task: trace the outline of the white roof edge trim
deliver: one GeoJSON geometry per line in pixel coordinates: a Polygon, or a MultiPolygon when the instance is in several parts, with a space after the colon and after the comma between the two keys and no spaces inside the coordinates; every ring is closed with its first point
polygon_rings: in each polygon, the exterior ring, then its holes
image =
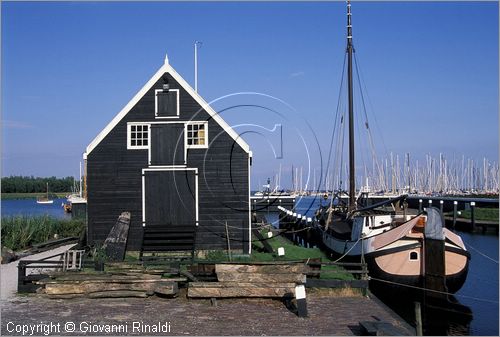
{"type": "Polygon", "coordinates": [[[250,147],[225,121],[192,87],[169,65],[165,65],[171,75],[197,102],[220,126],[232,137],[237,144],[239,144],[246,153],[250,153],[250,147]]]}
{"type": "Polygon", "coordinates": [[[86,150],[88,156],[94,148],[102,141],[121,120],[138,102],[163,74],[166,71],[167,65],[163,65],[139,91],[122,109],[93,140],[87,147],[86,150]]]}
{"type": "Polygon", "coordinates": [[[87,157],[92,151],[111,131],[139,101],[146,93],[160,78],[165,72],[170,73],[173,78],[194,98],[201,107],[233,138],[235,142],[239,144],[246,153],[250,153],[250,147],[213,109],[170,65],[167,63],[161,67],[139,91],[122,109],[91,142],[87,147],[85,153],[87,157]]]}

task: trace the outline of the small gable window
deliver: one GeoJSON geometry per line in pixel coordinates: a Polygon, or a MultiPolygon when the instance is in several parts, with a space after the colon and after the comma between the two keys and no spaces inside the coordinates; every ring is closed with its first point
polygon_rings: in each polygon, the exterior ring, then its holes
{"type": "Polygon", "coordinates": [[[149,143],[149,125],[142,123],[131,123],[127,125],[127,149],[148,149],[149,143]]]}
{"type": "Polygon", "coordinates": [[[155,118],[179,118],[179,89],[169,89],[165,90],[161,89],[157,89],[155,92],[155,118]]]}
{"type": "Polygon", "coordinates": [[[208,148],[208,141],[207,137],[208,133],[208,123],[204,122],[194,123],[196,122],[191,122],[186,125],[186,136],[187,144],[186,144],[188,148],[208,148]]]}

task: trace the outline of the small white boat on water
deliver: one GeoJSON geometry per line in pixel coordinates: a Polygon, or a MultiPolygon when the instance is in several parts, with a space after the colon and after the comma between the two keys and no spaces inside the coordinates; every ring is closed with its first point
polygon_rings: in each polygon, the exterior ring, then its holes
{"type": "Polygon", "coordinates": [[[37,204],[53,204],[53,200],[51,199],[49,199],[49,191],[48,184],[47,182],[47,187],[46,196],[41,196],[37,198],[37,204]]]}

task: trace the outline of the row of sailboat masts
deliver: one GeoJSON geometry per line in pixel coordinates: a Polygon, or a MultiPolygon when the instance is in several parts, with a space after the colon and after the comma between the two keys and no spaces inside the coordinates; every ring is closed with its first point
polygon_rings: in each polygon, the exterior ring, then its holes
{"type": "MultiPolygon", "coordinates": [[[[484,158],[477,160],[462,156],[449,159],[442,153],[434,157],[429,154],[425,155],[425,160],[412,160],[412,156],[408,152],[402,156],[390,153],[389,157],[378,161],[373,160],[370,168],[365,164],[358,167],[357,186],[356,193],[360,190],[366,192],[384,192],[389,194],[408,193],[422,193],[429,194],[433,193],[454,194],[476,193],[493,194],[498,193],[500,189],[499,182],[500,167],[498,162],[484,158]]],[[[292,180],[291,191],[297,194],[310,194],[316,192],[348,190],[348,182],[343,180],[343,175],[331,170],[326,172],[320,168],[312,168],[309,173],[305,167],[291,166],[292,180]]],[[[284,189],[281,185],[281,165],[280,170],[273,180],[275,190],[284,189]]],[[[348,164],[344,163],[343,172],[348,172],[348,164]]]]}
{"type": "MultiPolygon", "coordinates": [[[[412,161],[409,153],[404,154],[404,159],[391,153],[389,158],[383,159],[381,166],[373,160],[371,169],[363,165],[363,173],[357,176],[361,181],[360,188],[365,191],[381,191],[393,193],[437,193],[450,194],[477,193],[494,194],[499,192],[499,163],[485,158],[478,160],[467,158],[463,155],[459,158],[454,157],[449,161],[442,153],[435,157],[427,154],[423,163],[418,160],[412,161]]],[[[326,190],[338,189],[342,182],[336,176],[332,178],[331,174],[327,174],[324,185],[326,190]]]]}

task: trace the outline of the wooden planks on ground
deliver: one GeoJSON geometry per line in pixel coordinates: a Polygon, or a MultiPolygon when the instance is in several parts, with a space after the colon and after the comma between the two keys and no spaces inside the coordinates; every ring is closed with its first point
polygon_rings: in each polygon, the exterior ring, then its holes
{"type": "Polygon", "coordinates": [[[217,274],[220,273],[234,272],[235,273],[264,273],[277,274],[300,273],[305,273],[309,271],[309,269],[306,265],[302,264],[291,264],[261,265],[255,264],[251,265],[247,264],[217,264],[215,267],[215,271],[217,274]]]}
{"type": "Polygon", "coordinates": [[[129,228],[131,217],[130,212],[123,212],[118,218],[104,242],[103,247],[105,251],[107,256],[113,261],[123,261],[125,257],[125,254],[128,236],[129,228]]]}
{"type": "Polygon", "coordinates": [[[306,277],[304,274],[294,273],[287,273],[289,274],[281,273],[274,274],[268,273],[241,273],[221,272],[217,273],[217,277],[218,281],[225,282],[260,282],[267,283],[280,282],[278,283],[287,282],[296,283],[301,284],[306,282],[306,277]]]}
{"type": "Polygon", "coordinates": [[[149,296],[154,294],[167,295],[176,295],[178,292],[178,282],[185,282],[186,278],[182,277],[170,278],[161,278],[161,275],[136,274],[108,274],[78,273],[70,274],[66,273],[61,275],[55,275],[38,281],[37,284],[44,286],[43,293],[52,298],[69,298],[85,296],[91,298],[116,297],[140,297],[149,296]]]}
{"type": "Polygon", "coordinates": [[[289,288],[188,288],[188,297],[197,298],[229,298],[252,297],[256,297],[260,298],[265,297],[283,297],[287,295],[294,296],[294,290],[289,288]]]}
{"type": "Polygon", "coordinates": [[[218,282],[190,282],[188,290],[188,297],[214,298],[235,297],[277,297],[294,296],[295,292],[295,285],[306,283],[306,276],[304,273],[308,267],[302,264],[281,265],[233,264],[216,264],[215,269],[218,282]]]}
{"type": "Polygon", "coordinates": [[[45,293],[49,295],[78,294],[85,294],[97,292],[125,290],[152,292],[156,292],[156,288],[163,294],[168,294],[172,295],[176,293],[177,289],[177,283],[168,281],[146,282],[120,282],[122,283],[114,282],[97,282],[68,283],[50,283],[45,285],[45,293]]]}

